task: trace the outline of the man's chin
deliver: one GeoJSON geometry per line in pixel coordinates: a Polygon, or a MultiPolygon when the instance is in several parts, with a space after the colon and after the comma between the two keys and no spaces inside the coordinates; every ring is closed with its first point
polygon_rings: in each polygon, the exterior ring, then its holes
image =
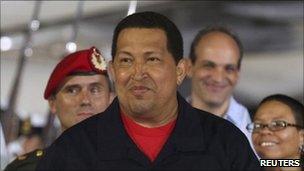
{"type": "Polygon", "coordinates": [[[92,116],[93,115],[80,115],[82,116],[77,116],[76,121],[78,123],[92,116]]]}
{"type": "Polygon", "coordinates": [[[208,105],[210,106],[217,107],[223,105],[223,103],[226,101],[222,100],[225,98],[211,98],[207,100],[208,105]]]}
{"type": "Polygon", "coordinates": [[[147,100],[141,99],[143,100],[136,100],[132,102],[131,102],[130,106],[132,113],[134,113],[142,115],[152,110],[153,110],[152,107],[153,106],[151,102],[147,100]]]}
{"type": "Polygon", "coordinates": [[[148,93],[144,93],[142,94],[130,94],[128,97],[128,101],[135,101],[139,102],[144,101],[142,102],[147,101],[153,99],[153,95],[152,95],[148,93]]]}

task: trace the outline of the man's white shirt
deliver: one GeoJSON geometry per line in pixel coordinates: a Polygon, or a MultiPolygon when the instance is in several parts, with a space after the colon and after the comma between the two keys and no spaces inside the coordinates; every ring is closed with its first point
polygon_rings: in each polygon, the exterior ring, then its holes
{"type": "MultiPolygon", "coordinates": [[[[252,141],[252,133],[247,130],[246,127],[250,122],[251,124],[251,118],[247,108],[241,104],[237,102],[234,98],[235,97],[231,97],[229,101],[229,104],[228,109],[223,118],[231,122],[243,132],[247,138],[250,144],[250,145],[258,158],[259,158],[254,148],[252,141]]],[[[191,104],[191,98],[190,96],[186,98],[187,102],[191,104]]]]}

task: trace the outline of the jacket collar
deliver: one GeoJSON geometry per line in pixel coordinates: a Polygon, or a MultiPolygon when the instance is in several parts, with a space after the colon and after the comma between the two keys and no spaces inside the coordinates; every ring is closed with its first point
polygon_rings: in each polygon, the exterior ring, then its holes
{"type": "MultiPolygon", "coordinates": [[[[201,116],[197,115],[194,108],[188,103],[186,101],[179,93],[177,93],[178,103],[178,115],[176,125],[160,153],[155,162],[159,162],[163,161],[170,156],[178,153],[191,152],[200,152],[205,150],[204,138],[201,123],[201,116]]],[[[171,158],[169,162],[175,158],[171,158]]]]}
{"type": "MultiPolygon", "coordinates": [[[[128,135],[125,129],[120,116],[119,105],[118,98],[116,97],[113,102],[104,113],[99,116],[104,117],[103,122],[98,124],[98,132],[97,145],[97,149],[99,156],[100,160],[113,160],[121,158],[129,158],[133,159],[137,161],[143,165],[147,165],[151,164],[148,158],[137,148],[135,144],[128,135]]],[[[164,145],[158,156],[154,162],[157,163],[165,160],[169,156],[171,156],[177,153],[184,152],[203,151],[205,148],[204,142],[203,131],[201,125],[201,117],[196,113],[194,108],[184,100],[184,98],[177,92],[178,104],[178,115],[175,127],[172,132],[167,141],[164,145]]]]}
{"type": "Polygon", "coordinates": [[[128,135],[124,127],[120,114],[120,110],[118,98],[116,97],[113,101],[111,105],[107,108],[105,112],[100,115],[100,119],[104,117],[98,124],[98,130],[100,130],[97,135],[97,151],[99,159],[103,161],[115,160],[119,159],[128,158],[132,159],[143,165],[148,166],[150,163],[149,159],[140,151],[132,140],[128,135]]]}
{"type": "Polygon", "coordinates": [[[172,137],[176,143],[178,148],[178,150],[187,152],[190,151],[201,151],[205,149],[203,134],[203,132],[201,124],[201,118],[202,118],[189,103],[187,103],[185,99],[178,93],[179,112],[175,130],[174,131],[172,137]]]}

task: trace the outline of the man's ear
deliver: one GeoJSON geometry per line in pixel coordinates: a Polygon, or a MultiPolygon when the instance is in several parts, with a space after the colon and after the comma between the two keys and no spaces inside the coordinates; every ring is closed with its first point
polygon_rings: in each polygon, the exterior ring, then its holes
{"type": "Polygon", "coordinates": [[[190,78],[192,78],[193,72],[192,66],[193,68],[192,62],[190,58],[185,58],[186,62],[187,70],[187,76],[190,78]]]}
{"type": "Polygon", "coordinates": [[[48,102],[51,113],[56,114],[57,111],[55,102],[55,98],[56,97],[52,96],[50,98],[49,96],[48,102]]]}
{"type": "Polygon", "coordinates": [[[185,59],[182,59],[178,62],[176,71],[177,75],[177,85],[180,85],[183,81],[187,73],[187,65],[185,59]]]}
{"type": "Polygon", "coordinates": [[[113,100],[116,96],[114,92],[110,92],[109,103],[110,104],[111,104],[113,100]]]}
{"type": "Polygon", "coordinates": [[[110,62],[109,60],[108,67],[110,77],[113,81],[114,83],[116,79],[115,78],[114,66],[114,62],[112,59],[110,62]]]}
{"type": "Polygon", "coordinates": [[[300,140],[299,138],[300,142],[300,146],[304,147],[304,130],[300,130],[299,132],[300,140]]]}
{"type": "Polygon", "coordinates": [[[240,74],[241,74],[240,70],[237,70],[236,75],[237,80],[236,84],[237,84],[240,78],[240,74]]]}

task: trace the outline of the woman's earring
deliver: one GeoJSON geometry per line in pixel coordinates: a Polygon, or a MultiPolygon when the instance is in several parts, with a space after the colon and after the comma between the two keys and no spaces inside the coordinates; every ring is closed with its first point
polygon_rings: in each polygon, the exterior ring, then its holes
{"type": "Polygon", "coordinates": [[[301,154],[304,154],[304,145],[300,145],[299,150],[301,154]]]}

